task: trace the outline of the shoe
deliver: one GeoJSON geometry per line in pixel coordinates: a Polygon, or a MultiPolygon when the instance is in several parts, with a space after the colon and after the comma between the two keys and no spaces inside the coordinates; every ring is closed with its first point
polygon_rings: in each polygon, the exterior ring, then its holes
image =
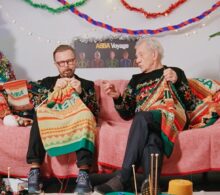
{"type": "Polygon", "coordinates": [[[76,189],[75,187],[74,193],[81,194],[87,194],[92,192],[92,188],[89,177],[88,173],[84,171],[79,171],[79,174],[76,181],[77,185],[76,183],[76,189]]]}
{"type": "Polygon", "coordinates": [[[105,183],[94,187],[94,192],[96,192],[100,194],[104,194],[112,192],[116,192],[123,191],[125,190],[124,186],[121,180],[121,175],[119,174],[117,175],[105,183]]]}
{"type": "Polygon", "coordinates": [[[28,193],[31,194],[40,194],[42,186],[42,184],[40,180],[40,169],[31,169],[28,175],[28,193]]]}

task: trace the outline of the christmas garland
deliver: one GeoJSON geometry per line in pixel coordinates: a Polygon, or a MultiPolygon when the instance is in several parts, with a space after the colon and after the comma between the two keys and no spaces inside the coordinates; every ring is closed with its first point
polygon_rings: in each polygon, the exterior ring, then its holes
{"type": "MultiPolygon", "coordinates": [[[[205,11],[201,14],[193,18],[191,18],[180,23],[175,25],[158,28],[153,30],[149,29],[134,30],[123,28],[117,28],[112,26],[105,23],[100,22],[93,19],[87,15],[81,12],[74,7],[72,7],[70,8],[71,12],[75,14],[85,20],[91,24],[92,24],[99,27],[104,28],[115,33],[122,33],[132,35],[144,35],[142,34],[155,35],[164,32],[177,30],[189,25],[190,24],[200,21],[216,10],[220,7],[220,1],[216,2],[218,3],[213,4],[211,8],[205,11]]],[[[67,1],[63,0],[56,0],[58,1],[64,5],[67,5],[68,3],[67,1]]]]}
{"type": "MultiPolygon", "coordinates": [[[[201,14],[193,18],[191,18],[180,23],[175,25],[162,27],[161,28],[153,29],[145,29],[135,30],[123,28],[120,28],[114,27],[108,24],[98,21],[95,20],[89,16],[77,10],[73,4],[69,4],[66,0],[56,0],[59,2],[64,5],[65,9],[67,9],[67,6],[71,11],[71,12],[85,20],[91,24],[105,29],[115,33],[120,33],[132,35],[144,35],[142,34],[149,35],[154,35],[159,34],[165,32],[177,30],[196,22],[198,22],[200,21],[216,10],[220,7],[220,1],[219,1],[212,5],[212,7],[205,11],[201,14]]],[[[37,8],[46,9],[50,8],[49,6],[45,5],[41,6],[41,4],[35,4],[37,7],[37,8]]],[[[34,4],[34,3],[30,0],[23,0],[25,1],[30,3],[30,2],[34,4]]]]}
{"type": "Polygon", "coordinates": [[[120,1],[124,6],[127,9],[131,11],[140,12],[138,13],[145,14],[143,15],[147,18],[156,18],[160,16],[167,16],[169,14],[182,4],[186,2],[188,0],[179,0],[175,3],[171,4],[168,9],[162,12],[152,13],[146,11],[142,8],[138,8],[131,6],[128,2],[127,4],[126,0],[120,0],[120,1]]]}
{"type": "Polygon", "coordinates": [[[210,35],[209,38],[212,38],[216,36],[220,36],[220,31],[216,33],[210,35]]]}
{"type": "Polygon", "coordinates": [[[77,2],[70,4],[66,4],[63,6],[57,8],[53,8],[45,4],[41,4],[35,3],[31,0],[24,0],[25,2],[34,7],[37,8],[43,9],[48,11],[52,13],[58,13],[68,10],[72,7],[82,6],[82,5],[86,3],[87,0],[80,0],[77,2]]]}

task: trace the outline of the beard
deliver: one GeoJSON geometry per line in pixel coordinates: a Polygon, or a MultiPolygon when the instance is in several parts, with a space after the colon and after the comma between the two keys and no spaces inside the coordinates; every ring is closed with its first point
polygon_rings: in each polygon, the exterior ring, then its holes
{"type": "Polygon", "coordinates": [[[61,73],[60,74],[61,77],[64,78],[72,78],[74,74],[74,70],[70,69],[68,69],[66,70],[61,73]]]}

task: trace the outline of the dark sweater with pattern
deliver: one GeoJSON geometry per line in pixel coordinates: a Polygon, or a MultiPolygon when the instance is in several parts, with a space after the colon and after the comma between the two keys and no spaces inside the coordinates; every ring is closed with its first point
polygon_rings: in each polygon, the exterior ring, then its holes
{"type": "MultiPolygon", "coordinates": [[[[114,99],[115,107],[118,112],[123,119],[128,120],[132,118],[135,114],[135,113],[140,111],[140,108],[142,104],[150,95],[154,90],[158,82],[161,78],[163,76],[163,72],[165,68],[169,68],[166,66],[163,68],[152,71],[148,73],[142,73],[133,75],[126,88],[123,94],[116,99],[114,99]]],[[[188,111],[192,111],[195,107],[195,97],[192,93],[190,87],[189,87],[187,79],[184,72],[180,68],[174,67],[168,67],[171,68],[176,72],[178,79],[174,85],[174,86],[181,101],[187,112],[188,111]]]]}

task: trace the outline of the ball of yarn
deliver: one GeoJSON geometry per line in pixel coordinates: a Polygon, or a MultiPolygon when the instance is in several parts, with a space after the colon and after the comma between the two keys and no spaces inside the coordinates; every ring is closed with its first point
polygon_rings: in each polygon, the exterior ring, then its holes
{"type": "Polygon", "coordinates": [[[168,193],[170,194],[181,195],[192,195],[193,193],[193,183],[191,181],[182,179],[174,179],[169,181],[168,193]]]}
{"type": "Polygon", "coordinates": [[[5,116],[3,120],[3,124],[7,126],[19,126],[18,122],[17,121],[15,116],[13,115],[9,115],[5,116]]]}

